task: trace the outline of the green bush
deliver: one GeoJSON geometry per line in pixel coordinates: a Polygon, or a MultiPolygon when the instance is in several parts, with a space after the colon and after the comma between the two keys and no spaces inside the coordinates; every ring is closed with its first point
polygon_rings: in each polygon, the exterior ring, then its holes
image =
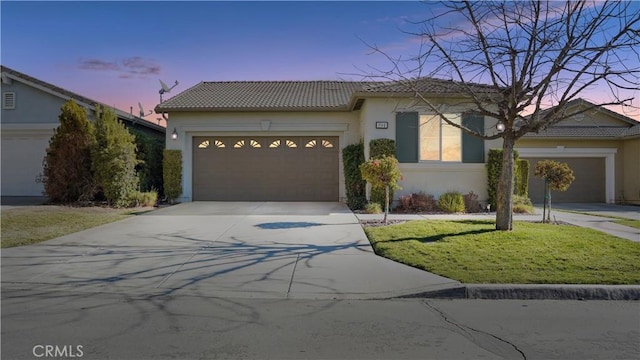
{"type": "Polygon", "coordinates": [[[529,171],[530,165],[528,160],[524,159],[520,159],[516,162],[515,175],[515,194],[521,196],[528,197],[528,191],[529,171]]]}
{"type": "Polygon", "coordinates": [[[96,130],[96,140],[92,152],[92,167],[96,182],[103,192],[107,202],[113,206],[120,207],[127,206],[127,198],[129,194],[138,190],[139,181],[135,169],[138,164],[136,153],[135,138],[124,126],[111,109],[103,109],[96,104],[97,117],[95,126],[96,130]]]}
{"type": "Polygon", "coordinates": [[[96,187],[91,168],[91,150],[95,139],[93,126],[87,117],[86,111],[72,100],[68,100],[61,108],[59,119],[60,124],[55,130],[50,140],[43,163],[43,174],[36,180],[43,183],[45,193],[52,203],[71,203],[81,201],[92,201],[96,191],[96,187]]]}
{"type": "Polygon", "coordinates": [[[165,142],[164,138],[155,137],[136,129],[131,128],[130,131],[134,134],[137,151],[137,158],[139,161],[136,171],[139,178],[140,190],[144,192],[155,189],[159,195],[163,195],[163,178],[162,163],[163,151],[165,147],[165,142]]]}
{"type": "Polygon", "coordinates": [[[446,213],[461,213],[465,211],[465,206],[463,197],[460,192],[450,191],[441,195],[438,200],[438,208],[442,211],[446,213]]]}
{"type": "Polygon", "coordinates": [[[534,210],[533,205],[531,201],[528,197],[524,196],[517,195],[513,195],[512,199],[513,209],[513,213],[528,214],[534,214],[534,210]]]}
{"type": "Polygon", "coordinates": [[[351,210],[358,210],[363,208],[367,202],[366,199],[366,183],[362,178],[359,166],[365,161],[364,152],[364,145],[361,141],[360,143],[350,145],[344,148],[342,152],[344,174],[347,199],[347,204],[351,210]]]}
{"type": "MultiPolygon", "coordinates": [[[[395,140],[383,138],[378,139],[374,139],[369,142],[369,146],[370,154],[369,159],[377,159],[382,158],[386,156],[391,156],[395,157],[396,151],[396,147],[395,140]]],[[[383,207],[385,206],[385,189],[383,188],[372,186],[370,200],[378,203],[383,207]]],[[[394,193],[393,189],[390,189],[389,196],[392,201],[394,197],[394,193]]]]}
{"type": "Polygon", "coordinates": [[[167,199],[172,204],[182,192],[182,155],[180,150],[173,150],[165,149],[163,155],[163,177],[164,193],[167,199]]]}
{"type": "Polygon", "coordinates": [[[127,195],[127,203],[128,207],[151,207],[155,206],[158,198],[158,194],[156,191],[142,192],[138,191],[134,191],[127,195]]]}
{"type": "MultiPolygon", "coordinates": [[[[502,168],[502,149],[490,149],[488,155],[487,161],[485,165],[487,170],[488,202],[491,206],[491,209],[496,209],[497,191],[500,175],[502,168]]],[[[514,162],[515,166],[514,173],[518,174],[518,166],[519,156],[518,152],[514,149],[514,162]]]]}
{"type": "Polygon", "coordinates": [[[364,213],[369,214],[378,214],[382,213],[382,209],[379,203],[369,203],[365,206],[364,211],[364,213]]]}

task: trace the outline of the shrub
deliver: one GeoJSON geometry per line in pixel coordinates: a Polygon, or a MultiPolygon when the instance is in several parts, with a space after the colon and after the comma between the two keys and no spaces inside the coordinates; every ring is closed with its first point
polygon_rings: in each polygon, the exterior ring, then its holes
{"type": "Polygon", "coordinates": [[[158,195],[157,191],[153,190],[154,191],[145,192],[135,191],[128,194],[127,199],[127,203],[128,207],[151,207],[155,206],[157,201],[158,195]]]}
{"type": "Polygon", "coordinates": [[[516,179],[515,190],[515,194],[524,197],[528,197],[528,189],[529,173],[530,165],[528,160],[524,159],[520,159],[516,162],[515,175],[516,179]]]}
{"type": "Polygon", "coordinates": [[[351,210],[358,210],[363,208],[367,202],[366,199],[366,183],[362,178],[359,167],[364,161],[364,145],[361,141],[360,143],[350,145],[344,148],[342,152],[345,184],[347,199],[347,204],[351,210]]]}
{"type": "Polygon", "coordinates": [[[464,205],[466,213],[471,213],[480,212],[482,209],[480,202],[478,200],[478,195],[476,194],[472,191],[470,191],[470,192],[464,195],[463,196],[464,205]]]}
{"type": "Polygon", "coordinates": [[[111,109],[103,109],[96,104],[96,142],[91,153],[92,165],[96,182],[103,192],[108,203],[117,207],[127,206],[127,196],[138,189],[139,181],[135,169],[138,164],[134,137],[117,118],[116,114],[111,109]]]}
{"type": "MultiPolygon", "coordinates": [[[[369,146],[370,154],[369,159],[375,159],[382,158],[386,156],[391,156],[395,157],[396,151],[396,147],[395,140],[391,139],[381,138],[379,139],[374,139],[369,142],[369,146]]],[[[385,191],[384,187],[380,187],[372,186],[370,200],[373,202],[378,202],[383,208],[385,205],[385,191]]],[[[390,199],[394,199],[394,189],[389,189],[389,195],[390,199]]]]}
{"type": "Polygon", "coordinates": [[[138,129],[130,128],[129,131],[134,134],[137,151],[138,166],[135,168],[139,178],[139,187],[142,192],[154,190],[160,195],[163,194],[163,182],[162,159],[165,142],[164,138],[159,138],[148,134],[138,129]]]}
{"type": "Polygon", "coordinates": [[[165,149],[163,155],[163,177],[164,193],[167,199],[172,204],[178,196],[182,193],[182,155],[180,150],[173,150],[165,149]]]}
{"type": "Polygon", "coordinates": [[[51,202],[58,203],[71,203],[81,201],[91,201],[95,194],[96,188],[91,169],[91,149],[95,140],[93,127],[87,117],[86,111],[71,99],[61,107],[59,118],[60,124],[55,130],[50,140],[43,163],[43,174],[36,180],[43,183],[45,193],[51,202]]]}
{"type": "MultiPolygon", "coordinates": [[[[502,168],[502,163],[503,151],[500,149],[490,149],[488,155],[487,161],[485,165],[487,170],[488,202],[490,204],[492,209],[496,209],[497,191],[500,175],[502,168]]],[[[518,169],[517,169],[519,157],[518,151],[514,150],[514,162],[515,166],[514,173],[518,173],[518,169]]]]}
{"type": "Polygon", "coordinates": [[[513,211],[514,213],[527,214],[534,214],[534,210],[533,205],[531,201],[528,197],[524,196],[515,195],[512,197],[513,211]]]}
{"type": "Polygon", "coordinates": [[[375,203],[371,202],[373,203],[369,203],[365,206],[364,211],[367,214],[378,214],[382,213],[382,209],[379,203],[375,203]]]}
{"type": "Polygon", "coordinates": [[[360,165],[360,169],[363,179],[372,184],[372,187],[376,187],[385,189],[385,199],[384,203],[385,207],[385,211],[384,222],[386,223],[389,208],[390,196],[390,190],[400,188],[397,184],[401,177],[402,176],[399,170],[399,165],[397,159],[392,156],[386,156],[379,159],[372,159],[360,165]]]}
{"type": "Polygon", "coordinates": [[[461,193],[455,191],[451,191],[441,195],[438,200],[438,208],[442,211],[448,213],[460,213],[465,211],[465,206],[463,197],[461,193]]]}
{"type": "Polygon", "coordinates": [[[437,208],[437,203],[433,195],[427,194],[423,192],[419,192],[401,196],[399,199],[399,203],[398,210],[406,212],[434,212],[437,208]]]}

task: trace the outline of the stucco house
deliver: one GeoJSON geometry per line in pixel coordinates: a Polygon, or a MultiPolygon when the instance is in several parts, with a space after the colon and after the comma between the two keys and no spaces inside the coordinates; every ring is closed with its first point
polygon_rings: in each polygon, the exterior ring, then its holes
{"type": "Polygon", "coordinates": [[[565,111],[572,113],[583,112],[538,133],[530,133],[521,138],[516,144],[520,157],[530,160],[529,196],[534,203],[543,203],[543,180],[533,176],[533,170],[536,162],[542,159],[549,159],[567,163],[573,171],[576,178],[567,191],[552,193],[553,202],[615,202],[640,203],[640,123],[629,117],[596,105],[583,99],[576,99],[568,104],[565,111]]]}
{"type": "MultiPolygon", "coordinates": [[[[368,141],[379,138],[396,139],[397,155],[404,178],[400,184],[403,189],[396,192],[396,197],[413,192],[423,191],[438,196],[447,191],[476,192],[481,200],[487,199],[485,159],[490,148],[501,148],[501,139],[486,141],[466,134],[432,115],[415,100],[415,93],[396,83],[381,82],[327,81],[241,81],[237,82],[201,82],[158,105],[155,112],[168,114],[166,148],[181,150],[183,158],[183,192],[180,201],[216,200],[231,201],[346,201],[341,150],[347,145],[363,141],[365,145],[365,157],[369,155],[368,141]]],[[[456,88],[461,84],[450,81],[424,78],[418,84],[420,92],[431,101],[440,105],[450,119],[491,134],[496,132],[496,120],[468,113],[456,88]]],[[[522,157],[534,159],[558,153],[559,139],[540,133],[517,142],[522,157]]],[[[616,186],[599,201],[613,202],[624,189],[623,152],[625,138],[615,138],[616,147],[613,175],[616,186]]],[[[579,147],[578,153],[592,154],[583,149],[591,149],[607,163],[611,145],[597,145],[595,140],[587,144],[567,143],[564,148],[579,147]]],[[[620,118],[607,120],[622,128],[630,128],[634,124],[620,118]]],[[[489,88],[478,84],[478,91],[492,92],[489,88]]],[[[611,171],[604,165],[594,171],[611,171]]],[[[567,158],[575,153],[565,151],[567,158]]]]}
{"type": "MultiPolygon", "coordinates": [[[[100,104],[105,107],[109,106],[9,68],[1,66],[1,89],[2,97],[1,122],[1,194],[3,198],[12,196],[29,197],[43,197],[43,184],[36,182],[37,176],[42,173],[42,165],[53,130],[59,125],[58,117],[64,103],[72,99],[85,108],[90,118],[94,115],[95,104],[100,104]]],[[[165,128],[120,110],[115,109],[117,116],[126,126],[135,128],[154,136],[165,137],[165,128]]]]}

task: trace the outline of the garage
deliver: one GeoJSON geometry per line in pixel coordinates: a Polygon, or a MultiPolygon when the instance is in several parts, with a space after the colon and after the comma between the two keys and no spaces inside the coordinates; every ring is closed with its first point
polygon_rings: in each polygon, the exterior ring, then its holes
{"type": "Polygon", "coordinates": [[[192,169],[193,200],[200,201],[339,201],[339,160],[338,137],[280,136],[258,137],[247,136],[237,137],[195,136],[193,140],[193,164],[192,169]]]}
{"type": "MultiPolygon", "coordinates": [[[[590,202],[606,202],[606,184],[605,157],[556,158],[555,157],[548,160],[567,163],[569,167],[573,170],[575,178],[569,189],[563,192],[557,191],[552,191],[552,202],[558,203],[567,202],[581,203],[590,202]]],[[[544,181],[540,178],[534,176],[535,165],[538,161],[545,160],[545,158],[538,158],[522,157],[530,161],[529,182],[529,196],[533,203],[543,203],[544,195],[544,181]]]]}
{"type": "Polygon", "coordinates": [[[40,134],[36,132],[30,135],[28,131],[12,135],[10,131],[2,134],[1,145],[2,149],[1,154],[1,171],[2,175],[1,184],[1,192],[3,196],[33,196],[38,197],[43,196],[44,187],[42,183],[37,182],[37,178],[42,174],[42,167],[51,134],[40,134]]]}

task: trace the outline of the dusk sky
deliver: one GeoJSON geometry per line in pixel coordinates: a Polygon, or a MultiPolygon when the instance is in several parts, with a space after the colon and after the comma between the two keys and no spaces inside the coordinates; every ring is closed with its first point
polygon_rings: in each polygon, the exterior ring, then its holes
{"type": "MultiPolygon", "coordinates": [[[[411,39],[400,31],[413,29],[408,22],[422,19],[429,13],[427,5],[415,2],[140,2],[13,2],[1,1],[1,59],[3,65],[126,111],[132,106],[137,114],[137,103],[141,102],[147,112],[159,104],[159,78],[170,86],[178,79],[179,84],[165,99],[203,81],[252,80],[329,80],[336,79],[363,80],[357,74],[370,65],[383,66],[388,64],[380,55],[372,55],[364,42],[373,43],[391,51],[409,51],[413,46],[411,39]]],[[[628,115],[640,120],[640,114],[636,110],[628,115]]],[[[594,91],[587,99],[597,100],[594,91]]],[[[153,120],[160,116],[153,114],[146,119],[153,120]]]]}

